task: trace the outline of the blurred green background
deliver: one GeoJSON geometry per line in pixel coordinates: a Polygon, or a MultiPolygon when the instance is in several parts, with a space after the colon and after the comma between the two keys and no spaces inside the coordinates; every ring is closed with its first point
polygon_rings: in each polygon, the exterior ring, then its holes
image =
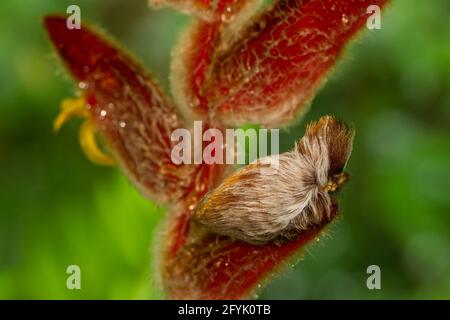
{"type": "MultiPolygon", "coordinates": [[[[398,298],[450,298],[450,1],[395,0],[383,15],[383,30],[367,31],[353,43],[327,84],[315,100],[311,111],[304,120],[282,134],[282,150],[288,150],[303,132],[305,123],[322,115],[332,114],[356,124],[357,134],[354,150],[348,169],[353,177],[341,196],[342,218],[329,230],[329,236],[308,251],[301,262],[272,281],[260,294],[260,298],[310,299],[315,298],[385,299],[398,298]],[[370,291],[366,286],[366,267],[379,264],[382,274],[382,289],[370,291]]],[[[77,138],[78,122],[71,122],[57,135],[52,134],[52,121],[57,113],[60,99],[74,95],[74,86],[58,65],[41,25],[41,18],[48,13],[65,13],[68,4],[79,4],[83,18],[104,28],[138,56],[168,91],[170,51],[188,18],[171,10],[150,11],[143,0],[56,1],[52,0],[0,1],[0,298],[63,299],[143,299],[162,298],[153,278],[151,247],[153,233],[165,210],[145,200],[117,170],[95,166],[88,161],[80,150],[77,138]],[[67,290],[65,269],[72,264],[80,265],[82,290],[67,290]]]]}

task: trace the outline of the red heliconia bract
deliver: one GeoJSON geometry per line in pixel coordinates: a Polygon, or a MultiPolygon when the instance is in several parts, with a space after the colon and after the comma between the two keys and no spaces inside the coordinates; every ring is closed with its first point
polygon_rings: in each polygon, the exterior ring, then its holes
{"type": "MultiPolygon", "coordinates": [[[[180,48],[186,47],[185,51],[179,49],[175,59],[187,56],[183,53],[196,52],[189,61],[194,67],[186,70],[201,70],[201,77],[193,77],[185,85],[192,87],[192,92],[184,92],[184,96],[195,96],[197,100],[184,101],[177,98],[179,106],[183,111],[186,106],[193,106],[194,111],[201,114],[207,114],[216,123],[235,126],[252,123],[270,126],[285,125],[297,118],[298,114],[305,111],[320,86],[326,79],[327,74],[335,64],[346,44],[365,24],[369,15],[366,9],[374,2],[370,0],[325,0],[321,1],[307,0],[290,0],[288,1],[277,1],[269,8],[247,20],[238,17],[225,25],[219,21],[194,23],[187,35],[191,38],[189,45],[181,45],[180,48]],[[207,60],[208,64],[198,64],[197,58],[202,58],[201,62],[207,60]],[[211,47],[218,48],[213,52],[209,51],[211,47]]],[[[254,3],[245,12],[246,18],[255,6],[254,3]]],[[[383,0],[376,3],[382,7],[387,1],[383,0]]],[[[175,72],[180,72],[181,68],[174,68],[175,72]]],[[[173,87],[177,89],[183,82],[173,87]]],[[[176,98],[179,90],[174,90],[176,98]]]]}
{"type": "MultiPolygon", "coordinates": [[[[367,8],[373,4],[373,0],[288,0],[275,2],[274,6],[262,13],[245,27],[239,35],[235,37],[227,49],[217,54],[210,69],[211,73],[203,90],[204,94],[209,97],[210,111],[220,123],[228,125],[242,125],[248,123],[256,123],[268,126],[286,125],[298,116],[298,112],[303,112],[321,84],[325,81],[327,74],[335,64],[347,42],[365,25],[368,18],[367,8]]],[[[377,1],[377,5],[382,5],[387,1],[377,1]]]]}
{"type": "MultiPolygon", "coordinates": [[[[97,32],[85,25],[79,30],[69,30],[63,17],[50,16],[45,19],[45,26],[56,49],[70,73],[79,83],[87,102],[91,116],[124,170],[144,194],[157,201],[172,203],[159,243],[160,272],[167,297],[175,299],[236,299],[249,297],[261,283],[317,236],[332,219],[303,233],[296,240],[281,244],[251,245],[221,236],[197,231],[191,224],[191,215],[198,201],[224,177],[225,165],[174,165],[171,160],[172,143],[169,136],[177,128],[190,127],[194,119],[203,120],[207,125],[221,128],[249,123],[272,126],[290,123],[305,109],[339,57],[345,45],[364,25],[369,15],[366,10],[374,1],[366,0],[279,0],[256,14],[259,1],[229,0],[150,0],[151,4],[166,4],[198,16],[181,40],[175,53],[172,69],[172,85],[179,114],[171,101],[133,58],[97,32]]],[[[337,217],[337,205],[333,205],[332,218],[337,217]]],[[[374,3],[383,6],[388,0],[381,0],[374,3]]]]}
{"type": "Polygon", "coordinates": [[[264,245],[252,245],[242,242],[235,241],[227,237],[211,234],[205,234],[193,232],[189,237],[183,236],[188,234],[188,218],[190,214],[189,210],[182,207],[175,207],[172,215],[168,217],[167,226],[163,235],[166,245],[162,254],[163,266],[162,274],[164,290],[171,299],[220,299],[224,300],[248,298],[255,294],[263,280],[269,277],[281,267],[295,259],[301,248],[318,238],[326,225],[337,215],[337,204],[332,207],[332,218],[323,225],[318,225],[303,233],[295,240],[279,245],[272,243],[264,245]]]}
{"type": "Polygon", "coordinates": [[[171,160],[172,143],[170,139],[171,133],[176,129],[184,126],[169,98],[164,95],[156,84],[133,58],[87,27],[81,29],[67,30],[64,17],[46,17],[45,24],[51,39],[69,71],[81,83],[80,89],[84,91],[91,115],[122,167],[143,193],[152,199],[162,202],[175,202],[185,198],[195,191],[197,180],[208,185],[210,177],[209,171],[218,171],[214,166],[175,166],[171,160]]]}

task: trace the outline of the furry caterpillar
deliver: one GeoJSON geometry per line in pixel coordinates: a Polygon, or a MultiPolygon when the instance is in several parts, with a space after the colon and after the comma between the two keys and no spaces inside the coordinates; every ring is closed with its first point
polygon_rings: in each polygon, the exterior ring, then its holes
{"type": "Polygon", "coordinates": [[[304,137],[300,139],[292,151],[276,156],[271,156],[260,159],[239,170],[229,177],[198,204],[193,215],[195,221],[211,232],[232,237],[251,244],[261,245],[272,241],[278,243],[292,239],[313,225],[322,223],[331,217],[331,206],[335,199],[333,193],[339,190],[349,177],[343,171],[351,153],[354,134],[354,130],[342,122],[330,116],[326,116],[308,126],[304,137]],[[277,156],[278,165],[270,165],[277,156]]]}

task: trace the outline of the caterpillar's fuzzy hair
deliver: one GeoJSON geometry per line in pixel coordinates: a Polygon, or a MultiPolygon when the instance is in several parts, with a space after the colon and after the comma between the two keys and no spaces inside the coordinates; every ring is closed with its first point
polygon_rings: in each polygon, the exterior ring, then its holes
{"type": "Polygon", "coordinates": [[[346,174],[342,172],[351,153],[354,131],[345,124],[330,116],[326,116],[308,126],[305,136],[300,140],[292,151],[280,155],[263,158],[239,170],[228,178],[200,202],[194,213],[194,220],[212,232],[228,236],[253,244],[263,244],[273,241],[279,242],[295,238],[300,233],[313,225],[322,223],[325,219],[329,219],[332,202],[331,193],[339,189],[346,180],[346,174]],[[280,162],[276,165],[271,164],[275,160],[280,162]]]}

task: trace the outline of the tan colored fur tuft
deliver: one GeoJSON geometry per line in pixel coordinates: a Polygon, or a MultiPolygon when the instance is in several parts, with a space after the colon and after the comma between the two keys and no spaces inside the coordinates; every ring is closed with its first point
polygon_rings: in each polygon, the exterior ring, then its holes
{"type": "Polygon", "coordinates": [[[332,117],[326,116],[308,126],[305,136],[300,140],[292,151],[280,155],[263,158],[239,170],[228,178],[200,202],[194,213],[194,220],[211,232],[232,237],[253,244],[264,244],[272,241],[281,242],[292,239],[308,228],[330,219],[332,202],[331,193],[338,191],[347,179],[347,175],[342,172],[351,153],[354,130],[332,117]],[[273,160],[279,160],[278,165],[273,165],[273,160]]]}

